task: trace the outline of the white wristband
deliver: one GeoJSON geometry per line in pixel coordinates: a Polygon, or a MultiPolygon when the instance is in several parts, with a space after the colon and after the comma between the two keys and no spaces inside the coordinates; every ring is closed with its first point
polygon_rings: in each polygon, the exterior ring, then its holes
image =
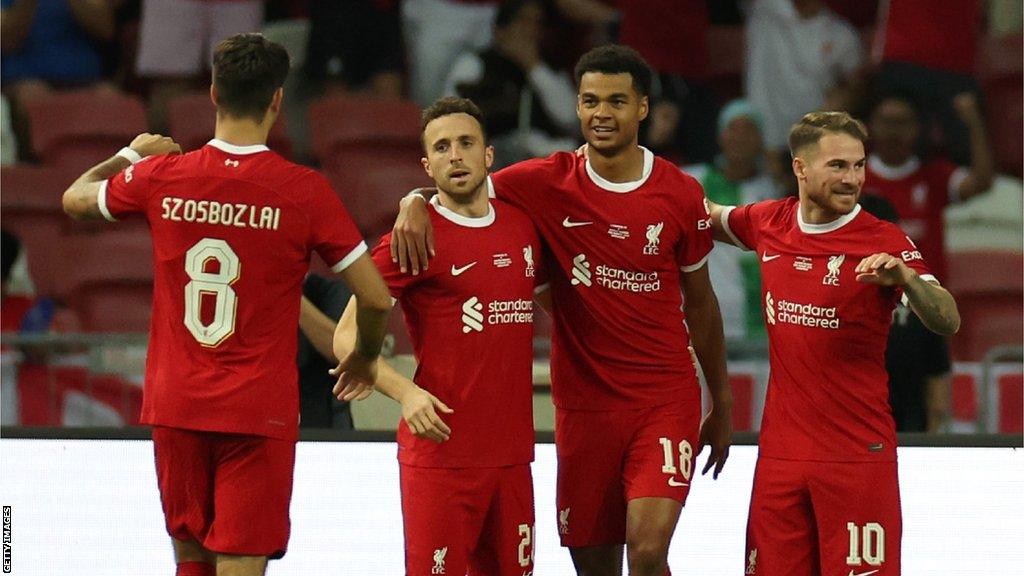
{"type": "Polygon", "coordinates": [[[144,158],[135,151],[129,147],[124,147],[115,154],[115,155],[123,158],[129,161],[132,165],[136,164],[144,158]]]}

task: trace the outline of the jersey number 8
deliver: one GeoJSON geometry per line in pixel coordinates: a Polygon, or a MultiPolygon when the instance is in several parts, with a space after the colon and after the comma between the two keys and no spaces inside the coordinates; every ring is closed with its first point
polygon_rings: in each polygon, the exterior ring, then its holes
{"type": "Polygon", "coordinates": [[[223,239],[203,238],[187,251],[185,259],[185,270],[191,280],[185,287],[184,323],[187,329],[202,346],[216,347],[235,331],[237,296],[231,285],[239,278],[241,265],[238,256],[223,239]],[[215,298],[213,319],[208,325],[204,325],[201,318],[202,304],[205,296],[211,296],[215,298]],[[206,265],[212,260],[218,264],[218,272],[206,272],[206,265]]]}

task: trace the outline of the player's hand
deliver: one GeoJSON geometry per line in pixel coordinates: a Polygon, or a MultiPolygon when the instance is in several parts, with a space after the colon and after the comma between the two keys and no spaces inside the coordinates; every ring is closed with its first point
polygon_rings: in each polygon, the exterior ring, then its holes
{"type": "Polygon", "coordinates": [[[969,125],[973,123],[983,123],[984,119],[979,106],[976,96],[970,92],[962,92],[954,97],[952,101],[952,107],[959,117],[964,123],[969,125]]]}
{"type": "Polygon", "coordinates": [[[731,407],[716,405],[704,418],[701,424],[700,433],[700,452],[703,452],[705,446],[710,446],[711,451],[707,461],[702,470],[702,475],[706,475],[710,469],[714,466],[713,478],[717,479],[724,466],[729,455],[732,435],[731,407]]]}
{"type": "Polygon", "coordinates": [[[424,389],[417,387],[404,394],[401,401],[402,409],[402,416],[409,428],[416,436],[429,439],[439,443],[449,440],[451,431],[447,424],[443,421],[437,413],[438,410],[447,414],[453,413],[452,409],[424,389]]]}
{"type": "Polygon", "coordinates": [[[575,150],[576,157],[581,157],[588,158],[588,146],[585,142],[575,150]]]}
{"type": "Polygon", "coordinates": [[[158,134],[143,133],[137,136],[131,143],[129,147],[144,158],[150,156],[173,153],[180,154],[182,150],[179,144],[175,142],[172,138],[158,134]]]}
{"type": "Polygon", "coordinates": [[[377,378],[377,357],[371,360],[354,350],[333,369],[328,372],[339,379],[333,388],[334,395],[340,400],[344,401],[363,400],[371,394],[377,378]]]}
{"type": "Polygon", "coordinates": [[[390,249],[392,261],[399,264],[400,270],[404,273],[410,270],[413,275],[418,275],[421,270],[428,270],[428,257],[435,256],[433,231],[428,212],[422,197],[418,199],[410,196],[402,199],[400,203],[400,211],[393,228],[390,249]]]}
{"type": "Polygon", "coordinates": [[[855,269],[857,281],[884,286],[906,286],[916,273],[906,265],[902,259],[886,253],[876,253],[861,260],[855,269]]]}

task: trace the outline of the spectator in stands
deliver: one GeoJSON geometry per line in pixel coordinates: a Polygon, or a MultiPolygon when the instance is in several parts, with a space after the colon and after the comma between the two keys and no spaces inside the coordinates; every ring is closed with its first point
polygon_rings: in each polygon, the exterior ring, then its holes
{"type": "Polygon", "coordinates": [[[891,0],[883,3],[878,15],[879,29],[872,55],[881,65],[875,79],[878,93],[898,91],[911,95],[918,101],[921,108],[922,135],[932,142],[919,142],[918,152],[938,144],[947,149],[949,157],[956,163],[967,164],[973,151],[970,138],[953,104],[954,97],[966,91],[980,97],[979,85],[975,79],[979,40],[983,16],[983,0],[960,0],[949,2],[935,2],[931,0],[891,0]]]}
{"type": "MultiPolygon", "coordinates": [[[[764,153],[761,117],[746,100],[739,99],[726,104],[718,118],[718,144],[722,152],[714,162],[687,166],[682,169],[699,180],[708,199],[717,204],[742,205],[778,197],[773,180],[764,170],[764,153]]],[[[718,243],[710,255],[709,266],[712,282],[719,300],[726,337],[732,339],[764,337],[760,291],[760,273],[757,253],[742,250],[730,244],[718,243]]]]}
{"type": "MultiPolygon", "coordinates": [[[[898,432],[940,432],[944,430],[948,416],[949,378],[951,367],[948,345],[945,338],[928,330],[908,306],[900,302],[894,310],[886,353],[886,367],[889,378],[889,401],[898,432]]],[[[899,220],[896,210],[890,202],[879,196],[861,195],[859,202],[865,210],[878,218],[898,224],[899,220]]]]}
{"type": "Polygon", "coordinates": [[[424,107],[441,96],[451,66],[457,56],[464,51],[482,50],[491,44],[493,23],[501,0],[403,0],[400,9],[401,25],[406,47],[411,98],[424,107]]]}
{"type": "Polygon", "coordinates": [[[300,400],[300,428],[324,428],[353,429],[353,422],[349,403],[337,400],[331,392],[336,380],[327,372],[337,364],[333,350],[333,336],[339,319],[352,294],[342,282],[333,281],[317,274],[309,274],[303,282],[303,295],[300,308],[299,325],[300,330],[297,362],[299,374],[300,400]]]}
{"type": "Polygon", "coordinates": [[[861,86],[860,73],[863,56],[860,39],[855,29],[828,9],[823,0],[754,0],[747,21],[746,91],[752,104],[764,117],[764,136],[769,155],[769,171],[781,181],[792,178],[787,147],[787,139],[791,125],[800,120],[805,113],[816,110],[849,110],[861,86]]]}
{"type": "Polygon", "coordinates": [[[379,98],[401,98],[403,94],[403,59],[401,35],[399,30],[397,1],[392,0],[348,0],[344,1],[315,1],[308,4],[310,28],[304,72],[318,92],[353,92],[379,98]]]}
{"type": "Polygon", "coordinates": [[[136,71],[139,76],[150,80],[150,99],[149,120],[151,131],[166,133],[166,104],[172,98],[208,84],[208,78],[201,76],[210,68],[213,51],[219,41],[238,33],[259,31],[263,22],[264,9],[261,0],[143,0],[136,71]]]}
{"type": "Polygon", "coordinates": [[[715,146],[717,105],[711,92],[704,86],[709,70],[707,35],[710,22],[705,0],[617,0],[616,5],[621,16],[618,41],[637,50],[657,73],[657,81],[651,96],[651,108],[645,134],[641,134],[641,141],[657,153],[692,163],[712,161],[715,154],[715,146]]]}
{"type": "Polygon", "coordinates": [[[40,98],[57,89],[93,87],[112,90],[114,86],[103,82],[99,45],[112,40],[115,32],[114,9],[108,0],[0,0],[0,81],[12,107],[15,134],[19,143],[19,150],[25,153],[29,152],[27,119],[22,111],[21,103],[40,98]]]}
{"type": "Polygon", "coordinates": [[[922,125],[916,102],[911,96],[899,94],[881,96],[872,108],[869,119],[871,144],[863,190],[864,194],[882,196],[895,206],[902,228],[917,246],[939,280],[946,280],[946,262],[944,242],[944,209],[949,203],[963,200],[984,192],[992,185],[993,161],[986,137],[983,118],[973,93],[964,93],[956,97],[955,104],[959,120],[966,128],[971,144],[972,164],[968,167],[958,167],[949,161],[940,159],[923,160],[915,154],[915,145],[920,135],[922,125]]]}
{"type": "Polygon", "coordinates": [[[576,92],[568,73],[555,70],[542,59],[540,48],[544,22],[544,6],[540,0],[507,0],[498,10],[495,20],[492,45],[483,51],[464,54],[457,59],[445,84],[444,95],[470,98],[481,108],[486,119],[486,131],[500,154],[496,159],[496,168],[533,157],[547,156],[556,151],[573,149],[576,145],[575,134],[578,124],[576,112],[576,92]]]}

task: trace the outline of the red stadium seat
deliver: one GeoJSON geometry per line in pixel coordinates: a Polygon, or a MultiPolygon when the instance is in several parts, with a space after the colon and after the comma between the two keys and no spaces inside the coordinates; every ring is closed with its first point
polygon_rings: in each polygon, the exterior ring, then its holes
{"type": "Polygon", "coordinates": [[[951,385],[951,416],[954,421],[966,423],[976,423],[978,419],[978,407],[979,403],[978,392],[978,375],[971,372],[958,372],[953,375],[951,385]]]}
{"type": "Polygon", "coordinates": [[[433,185],[432,181],[425,173],[416,156],[411,158],[408,154],[392,157],[387,153],[369,155],[377,157],[361,166],[350,165],[350,162],[360,162],[356,156],[339,157],[338,162],[329,166],[325,173],[361,232],[370,243],[376,243],[380,236],[390,231],[397,215],[399,200],[413,188],[433,185]]]}
{"type": "Polygon", "coordinates": [[[60,233],[71,220],[62,211],[62,194],[77,175],[59,168],[24,165],[17,165],[0,168],[0,213],[2,217],[2,226],[20,239],[28,258],[29,272],[39,294],[54,295],[59,293],[59,268],[57,254],[61,242],[60,233]]]}
{"type": "Polygon", "coordinates": [[[753,430],[753,397],[755,385],[754,375],[741,373],[729,373],[729,382],[734,399],[732,417],[732,423],[734,431],[746,431],[753,430]]]}
{"type": "Polygon", "coordinates": [[[31,140],[34,152],[45,164],[66,167],[80,172],[110,157],[139,134],[147,131],[144,107],[140,100],[134,96],[90,90],[63,92],[25,103],[25,109],[29,119],[31,140]]]}
{"type": "Polygon", "coordinates": [[[1017,373],[1013,374],[1004,374],[997,378],[997,382],[999,397],[998,416],[999,420],[998,431],[1005,434],[1021,434],[1024,430],[1024,374],[1017,373]]]}
{"type": "Polygon", "coordinates": [[[1024,72],[1024,59],[1020,56],[1024,50],[1024,35],[1019,33],[994,36],[986,36],[981,39],[978,54],[978,72],[982,83],[1009,78],[1019,78],[1024,72]]]}
{"type": "Polygon", "coordinates": [[[81,287],[74,293],[71,302],[80,319],[82,329],[87,332],[96,332],[143,333],[149,330],[152,300],[152,283],[148,282],[123,281],[118,280],[92,283],[81,287]]]}
{"type": "MultiPolygon", "coordinates": [[[[61,279],[62,293],[67,294],[74,300],[86,291],[94,290],[98,286],[130,286],[149,287],[153,280],[151,239],[145,230],[132,229],[126,230],[109,229],[98,234],[77,234],[65,236],[60,247],[61,279]]],[[[83,316],[83,324],[88,323],[83,316]]]]}
{"type": "Polygon", "coordinates": [[[948,257],[949,277],[946,286],[955,296],[962,319],[960,331],[953,339],[952,352],[957,359],[968,360],[980,360],[991,347],[998,345],[1020,345],[1024,340],[1024,327],[1021,322],[1024,311],[1024,257],[1020,253],[993,251],[951,252],[948,257]]]}
{"type": "MultiPolygon", "coordinates": [[[[170,134],[182,147],[183,151],[191,151],[200,148],[214,136],[216,117],[216,109],[211,100],[209,93],[204,91],[188,94],[171,99],[168,103],[168,119],[170,134]]],[[[287,134],[287,125],[283,113],[271,128],[268,140],[268,147],[285,157],[291,157],[292,147],[287,134]]]]}
{"type": "Polygon", "coordinates": [[[376,154],[391,151],[410,152],[410,161],[414,162],[422,156],[422,148],[420,144],[420,109],[415,103],[405,101],[365,100],[334,96],[318,99],[310,104],[309,113],[312,152],[327,168],[336,157],[361,152],[360,163],[350,163],[362,168],[381,163],[374,160],[376,154]]]}

